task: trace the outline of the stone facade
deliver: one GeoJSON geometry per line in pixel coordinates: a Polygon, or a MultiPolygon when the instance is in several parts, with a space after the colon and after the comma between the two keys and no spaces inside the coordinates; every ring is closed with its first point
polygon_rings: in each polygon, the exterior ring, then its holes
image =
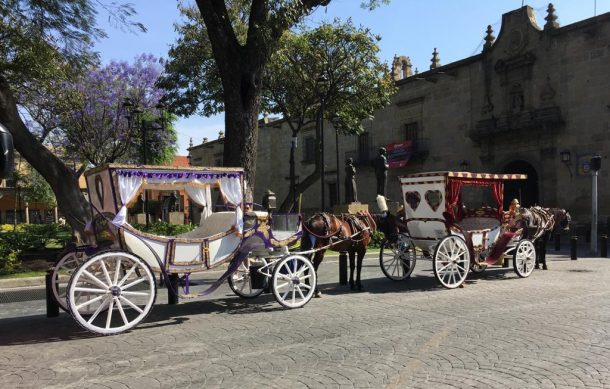
{"type": "MultiPolygon", "coordinates": [[[[567,208],[578,221],[587,222],[591,204],[591,179],[587,163],[591,155],[602,155],[602,168],[599,175],[599,221],[605,221],[610,214],[609,152],[610,146],[610,12],[560,28],[553,9],[549,10],[544,28],[537,25],[532,8],[527,6],[503,15],[501,28],[496,40],[489,26],[482,53],[446,65],[438,64],[439,53],[435,51],[430,71],[412,74],[406,57],[396,57],[394,76],[399,89],[389,106],[376,112],[374,119],[364,122],[366,133],[360,136],[339,136],[339,183],[342,196],[345,157],[353,157],[357,162],[358,199],[375,209],[375,175],[370,162],[377,154],[378,147],[407,140],[413,140],[412,156],[405,167],[389,170],[386,197],[400,201],[398,176],[413,172],[444,170],[467,170],[475,172],[508,172],[529,174],[529,181],[506,186],[506,198],[521,197],[523,205],[537,204],[567,208]],[[560,153],[570,156],[570,162],[561,162],[560,153]]],[[[255,199],[259,200],[267,189],[277,192],[280,203],[288,190],[288,163],[291,138],[286,123],[281,120],[260,126],[255,199]]],[[[325,128],[326,194],[328,207],[337,182],[335,131],[327,124],[325,128]]],[[[300,181],[315,169],[308,159],[315,132],[313,127],[303,131],[298,140],[296,171],[300,181]]],[[[206,164],[222,151],[221,142],[215,141],[190,148],[193,164],[206,164]]],[[[303,194],[302,205],[304,210],[320,209],[320,186],[319,181],[303,194]]]]}

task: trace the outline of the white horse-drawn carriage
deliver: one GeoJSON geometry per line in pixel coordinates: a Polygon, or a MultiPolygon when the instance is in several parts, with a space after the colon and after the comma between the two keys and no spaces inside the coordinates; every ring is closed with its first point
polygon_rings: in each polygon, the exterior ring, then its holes
{"type": "Polygon", "coordinates": [[[169,281],[169,274],[188,274],[212,269],[229,262],[228,270],[207,292],[211,291],[227,278],[233,291],[243,297],[253,297],[261,293],[262,289],[251,289],[250,267],[262,263],[262,268],[257,266],[257,273],[271,280],[271,289],[278,302],[288,308],[302,307],[312,298],[316,283],[316,275],[312,264],[306,257],[289,253],[287,248],[301,237],[300,220],[292,224],[292,230],[273,231],[271,216],[266,212],[247,212],[244,227],[243,170],[235,168],[176,168],[152,166],[132,166],[111,164],[90,170],[86,174],[89,198],[94,218],[93,228],[97,236],[106,235],[107,245],[72,247],[56,264],[53,270],[52,290],[57,303],[71,314],[78,323],[86,329],[99,334],[116,334],[132,328],[148,315],[157,296],[155,273],[162,273],[169,292],[177,296],[177,292],[169,281]],[[142,191],[147,189],[184,191],[191,201],[203,209],[199,228],[177,236],[163,236],[153,235],[137,230],[127,222],[128,207],[137,200],[142,191]],[[212,194],[216,189],[231,207],[231,211],[213,212],[212,194]]]}
{"type": "Polygon", "coordinates": [[[506,257],[512,256],[515,272],[521,277],[528,277],[534,268],[536,255],[534,244],[530,240],[522,238],[523,228],[516,222],[514,212],[503,212],[503,181],[527,179],[523,174],[493,174],[443,171],[439,172],[412,174],[400,177],[405,215],[399,233],[387,238],[380,251],[380,265],[385,275],[392,280],[403,280],[411,275],[418,257],[432,258],[433,270],[439,282],[446,288],[456,288],[464,282],[469,271],[480,272],[489,266],[502,264],[506,257]]]}

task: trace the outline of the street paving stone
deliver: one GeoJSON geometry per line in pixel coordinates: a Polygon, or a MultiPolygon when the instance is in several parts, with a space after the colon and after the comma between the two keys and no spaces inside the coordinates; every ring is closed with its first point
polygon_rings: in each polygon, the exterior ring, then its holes
{"type": "MultiPolygon", "coordinates": [[[[550,255],[549,271],[535,271],[529,278],[521,279],[509,268],[490,269],[479,275],[470,275],[464,288],[449,290],[441,288],[433,276],[430,261],[420,261],[411,279],[395,283],[382,276],[376,257],[368,256],[363,269],[364,292],[356,293],[337,283],[338,269],[336,257],[323,263],[320,269],[320,280],[323,298],[313,300],[303,309],[285,310],[268,294],[248,301],[233,296],[226,285],[211,297],[169,306],[161,293],[149,319],[128,333],[107,337],[94,336],[84,331],[65,313],[53,319],[44,318],[44,300],[0,304],[0,386],[4,388],[168,388],[172,387],[275,388],[404,388],[610,388],[610,259],[581,259],[572,262],[566,256],[550,255]]],[[[217,272],[205,274],[205,283],[221,274],[217,272]]],[[[200,290],[206,285],[200,280],[193,289],[200,290]]]]}

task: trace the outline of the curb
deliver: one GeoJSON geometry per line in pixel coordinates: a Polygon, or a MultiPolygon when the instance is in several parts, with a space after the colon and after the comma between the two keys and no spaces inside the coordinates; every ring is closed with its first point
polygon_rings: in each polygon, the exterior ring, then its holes
{"type": "Polygon", "coordinates": [[[0,280],[0,292],[4,289],[9,289],[31,287],[45,287],[45,276],[38,276],[36,277],[28,277],[20,278],[6,279],[0,280]]]}

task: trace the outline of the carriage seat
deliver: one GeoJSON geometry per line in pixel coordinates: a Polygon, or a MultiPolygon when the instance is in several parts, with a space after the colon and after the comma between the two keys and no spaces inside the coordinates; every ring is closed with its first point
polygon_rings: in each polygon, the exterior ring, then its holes
{"type": "Polygon", "coordinates": [[[212,236],[231,230],[235,223],[235,212],[217,212],[212,214],[202,222],[202,225],[189,232],[178,235],[177,238],[192,239],[198,239],[212,236]]]}
{"type": "Polygon", "coordinates": [[[471,231],[492,230],[500,226],[500,222],[497,218],[485,217],[465,217],[458,223],[461,228],[467,231],[471,231]]]}

